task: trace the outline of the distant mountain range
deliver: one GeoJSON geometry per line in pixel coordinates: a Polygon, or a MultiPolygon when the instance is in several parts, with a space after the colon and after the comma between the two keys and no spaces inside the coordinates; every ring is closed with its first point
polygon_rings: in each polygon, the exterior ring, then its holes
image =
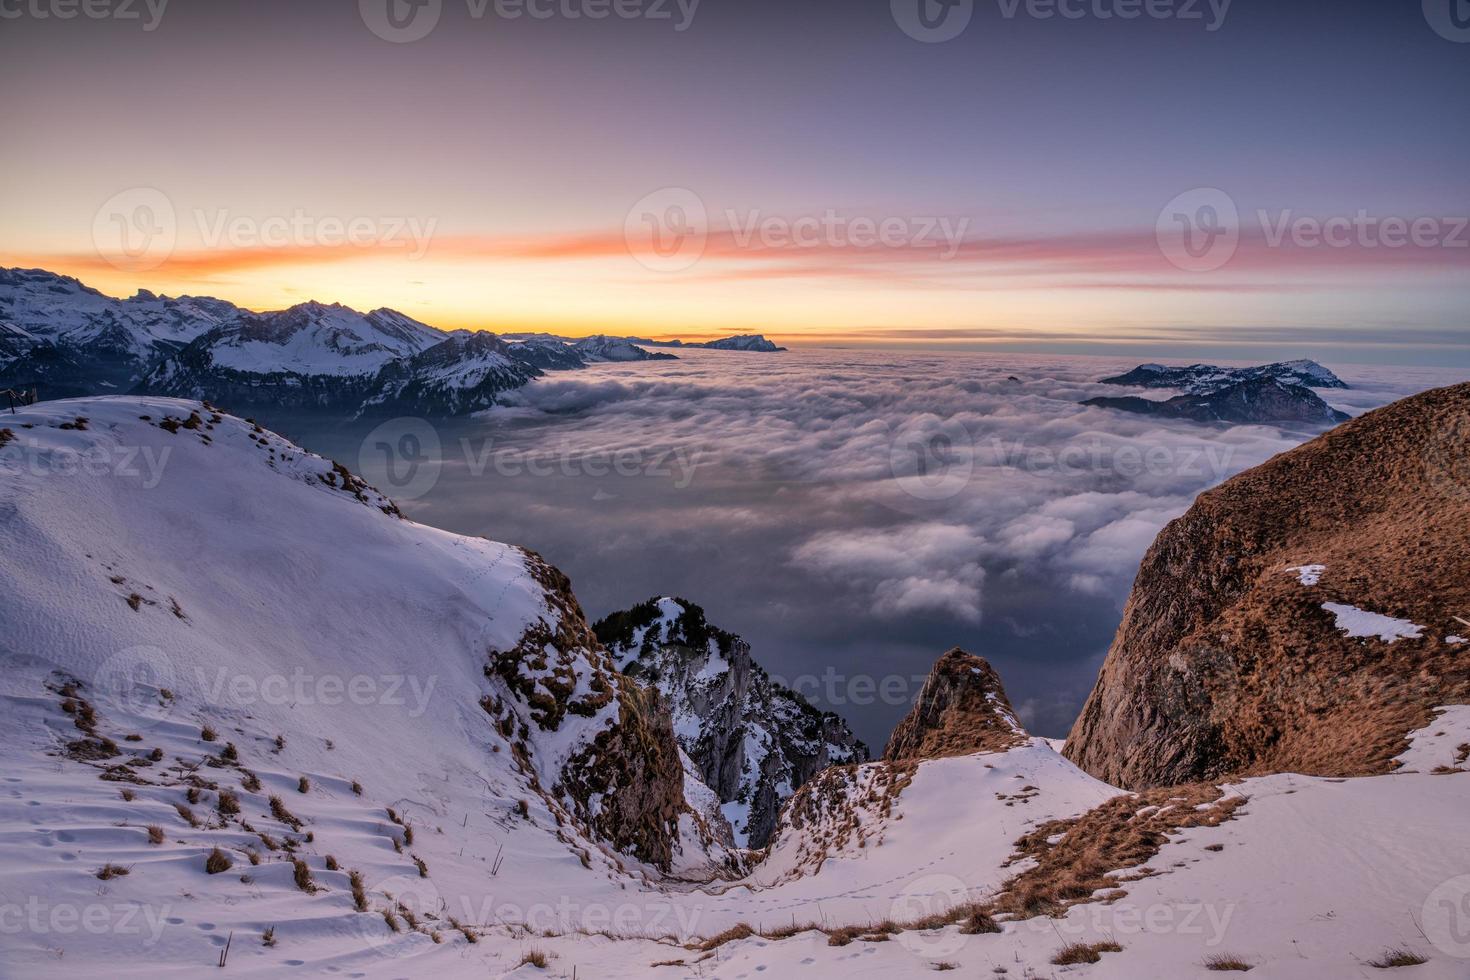
{"type": "Polygon", "coordinates": [[[1209,394],[1245,381],[1268,378],[1299,387],[1333,389],[1346,389],[1350,387],[1328,369],[1312,360],[1300,359],[1247,368],[1228,368],[1204,364],[1174,367],[1153,363],[1143,364],[1122,375],[1102,379],[1101,383],[1139,387],[1179,389],[1188,394],[1209,394]]]}
{"type": "MultiPolygon", "coordinates": [[[[46,399],[129,392],[206,399],[240,411],[319,410],[351,417],[384,413],[447,416],[471,413],[496,405],[502,396],[549,371],[579,369],[593,363],[676,359],[674,354],[647,350],[630,338],[603,336],[580,338],[439,330],[389,308],[362,313],[339,304],[306,302],[282,311],[254,312],[211,297],[161,297],[142,289],[128,300],[111,298],[75,279],[42,270],[0,269],[0,388],[35,389],[46,399]]],[[[760,336],[743,336],[703,344],[669,345],[747,351],[781,350],[760,336]]]]}
{"type": "Polygon", "coordinates": [[[1312,388],[1345,389],[1349,386],[1324,366],[1309,360],[1297,360],[1247,368],[1228,368],[1199,364],[1179,368],[1147,363],[1119,376],[1102,379],[1101,383],[1157,389],[1180,389],[1183,393],[1162,401],[1139,396],[1097,397],[1085,400],[1081,404],[1159,417],[1205,422],[1256,423],[1291,422],[1331,425],[1348,420],[1350,416],[1329,406],[1312,388]]]}

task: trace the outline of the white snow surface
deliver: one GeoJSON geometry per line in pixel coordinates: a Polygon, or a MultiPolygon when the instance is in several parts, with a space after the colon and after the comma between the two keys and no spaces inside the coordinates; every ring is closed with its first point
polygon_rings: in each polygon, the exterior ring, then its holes
{"type": "Polygon", "coordinates": [[[246,335],[225,335],[209,348],[214,366],[242,372],[265,374],[284,372],[313,376],[373,375],[389,362],[411,356],[444,339],[444,334],[394,311],[384,310],[363,314],[340,305],[305,303],[286,311],[259,315],[260,320],[293,321],[294,329],[284,330],[267,341],[246,335]]]}
{"type": "Polygon", "coordinates": [[[1329,602],[1322,604],[1322,608],[1334,615],[1336,622],[1336,628],[1355,638],[1377,638],[1390,644],[1404,638],[1416,639],[1421,638],[1424,627],[1403,619],[1397,619],[1346,604],[1329,602]]]}
{"type": "Polygon", "coordinates": [[[511,645],[546,606],[517,549],[404,522],[318,479],[329,464],[227,416],[210,430],[168,433],[137,418],[185,417],[198,405],[162,399],[115,398],[44,403],[1,421],[15,436],[0,452],[0,652],[0,978],[190,978],[215,974],[222,947],[231,944],[225,976],[686,978],[862,980],[928,976],[945,963],[960,977],[1206,978],[1205,959],[1228,952],[1253,964],[1251,978],[1380,978],[1367,962],[1400,945],[1428,959],[1403,975],[1444,980],[1470,975],[1470,948],[1457,915],[1470,891],[1469,774],[1436,775],[1470,739],[1470,706],[1451,705],[1413,739],[1395,774],[1346,780],[1276,775],[1230,786],[1249,800],[1229,823],[1175,835],[1117,902],[1077,905],[1061,918],[1003,922],[1002,934],[964,935],[954,926],[834,947],[816,930],[778,941],[751,936],[703,953],[664,939],[712,936],[740,923],[769,928],[822,920],[832,926],[918,916],[988,894],[1026,863],[1008,864],[1016,838],[1048,820],[1076,815],[1121,792],[1082,773],[1040,738],[1007,752],[923,762],[884,818],[854,789],[852,811],[870,832],[864,846],[831,851],[811,869],[801,855],[822,852],[821,827],[785,828],[767,859],[742,880],[720,884],[664,879],[561,826],[526,783],[478,706],[486,647],[511,645]],[[47,683],[58,671],[73,675],[125,757],[162,749],[163,760],[137,769],[149,786],[103,780],[101,768],[57,754],[78,732],[47,683]],[[174,808],[188,803],[176,777],[194,773],[238,792],[246,821],[278,842],[292,838],[319,891],[299,890],[286,854],[214,816],[215,792],[204,789],[191,828],[174,808]],[[1092,966],[1057,968],[1049,960],[1064,943],[1105,939],[1124,947],[1092,966]],[[241,789],[240,770],[207,765],[228,741],[263,788],[241,789]],[[421,926],[390,931],[382,913],[403,902],[421,926]],[[216,845],[235,859],[229,872],[207,875],[203,858],[216,845]],[[268,814],[272,794],[304,823],[299,835],[268,814]],[[355,912],[347,871],[361,871],[370,911],[355,912]],[[109,861],[130,871],[106,882],[94,873],[109,861]],[[520,962],[534,948],[550,957],[545,971],[520,962]],[[399,854],[404,835],[388,806],[416,832],[399,854]],[[448,922],[450,915],[478,935],[473,945],[448,922]],[[163,844],[149,844],[148,825],[164,830],[163,844]],[[81,415],[86,429],[58,429],[81,415]]]}
{"type": "Polygon", "coordinates": [[[1326,565],[1314,564],[1310,564],[1287,568],[1288,572],[1296,573],[1300,584],[1311,587],[1319,584],[1322,576],[1326,569],[1326,565]]]}

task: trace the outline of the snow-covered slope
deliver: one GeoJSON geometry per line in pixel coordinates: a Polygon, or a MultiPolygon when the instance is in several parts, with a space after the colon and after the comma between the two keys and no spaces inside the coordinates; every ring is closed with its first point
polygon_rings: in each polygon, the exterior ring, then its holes
{"type": "MultiPolygon", "coordinates": [[[[48,402],[7,417],[0,452],[4,648],[3,768],[32,792],[49,793],[47,820],[98,826],[81,837],[98,857],[132,869],[108,891],[147,891],[162,903],[195,888],[204,902],[259,900],[264,915],[296,873],[287,857],[302,859],[319,886],[292,915],[338,933],[391,939],[371,885],[399,875],[418,880],[417,858],[434,874],[484,876],[496,858],[575,870],[577,876],[628,879],[693,860],[677,831],[684,814],[683,773],[667,717],[647,694],[621,676],[596,643],[560,574],[527,551],[419,526],[346,471],[246,422],[180,400],[123,398],[48,402]],[[369,886],[370,919],[355,912],[346,875],[361,869],[369,886]],[[237,867],[226,876],[204,875],[204,855],[217,845],[237,867]],[[449,851],[437,828],[472,820],[479,830],[449,851]]],[[[0,835],[7,892],[82,895],[98,888],[94,866],[70,865],[51,830],[0,835]]]]}
{"type": "Polygon", "coordinates": [[[820,712],[798,694],[773,681],[752,658],[749,645],[738,636],[709,625],[702,608],[684,599],[662,596],[600,620],[593,628],[623,672],[656,688],[671,706],[675,735],[696,766],[701,779],[717,794],[740,846],[763,848],[774,830],[779,809],[801,785],[826,766],[866,761],[869,753],[843,720],[831,712],[820,712]]]}

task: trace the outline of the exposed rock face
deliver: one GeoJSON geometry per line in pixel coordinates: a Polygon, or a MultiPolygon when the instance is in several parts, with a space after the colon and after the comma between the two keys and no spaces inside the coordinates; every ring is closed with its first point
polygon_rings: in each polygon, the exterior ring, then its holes
{"type": "Polygon", "coordinates": [[[1420,394],[1367,414],[1204,493],[1187,513],[1164,528],[1144,560],[1102,674],[1067,742],[1065,755],[1098,778],[1132,789],[1275,771],[1347,776],[1388,771],[1407,733],[1430,723],[1433,706],[1470,701],[1470,630],[1460,618],[1470,612],[1470,383],[1420,394]]]}
{"type": "Polygon", "coordinates": [[[566,576],[535,554],[527,553],[527,568],[544,589],[556,622],[534,624],[514,650],[491,652],[485,676],[504,682],[512,698],[487,697],[481,705],[497,722],[523,768],[553,782],[548,791],[598,836],[661,869],[670,868],[684,803],[684,774],[668,711],[656,694],[620,674],[587,624],[566,576]],[[583,741],[564,758],[534,750],[535,741],[521,711],[512,705],[512,699],[528,708],[530,720],[543,734],[564,731],[572,719],[592,719],[597,735],[583,741]]]}
{"type": "Polygon", "coordinates": [[[1133,396],[1091,398],[1081,404],[1167,418],[1177,418],[1203,422],[1260,423],[1281,422],[1298,422],[1318,425],[1335,424],[1348,420],[1348,415],[1332,408],[1310,389],[1261,376],[1202,394],[1184,394],[1162,401],[1133,396]]]}
{"type": "Polygon", "coordinates": [[[774,830],[780,806],[812,776],[829,765],[865,761],[869,752],[837,715],[817,710],[799,695],[773,681],[751,658],[750,646],[738,636],[709,625],[701,608],[683,599],[659,598],[605,618],[593,627],[624,673],[656,688],[671,707],[676,738],[694,763],[704,783],[717,794],[738,843],[752,847],[763,847],[774,830]]]}
{"type": "Polygon", "coordinates": [[[989,751],[1002,751],[1024,743],[1028,737],[1018,722],[998,675],[984,659],[955,647],[941,657],[929,675],[913,708],[895,729],[884,752],[884,759],[891,761],[950,757],[989,751]]]}

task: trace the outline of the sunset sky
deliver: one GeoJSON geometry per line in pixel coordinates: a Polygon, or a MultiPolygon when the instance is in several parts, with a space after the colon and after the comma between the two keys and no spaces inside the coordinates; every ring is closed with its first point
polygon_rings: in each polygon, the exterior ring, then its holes
{"type": "Polygon", "coordinates": [[[216,295],[253,308],[280,308],[309,298],[401,310],[437,326],[699,338],[755,330],[794,344],[952,345],[1041,350],[1150,350],[1161,356],[1315,355],[1340,360],[1470,364],[1469,128],[1460,102],[1470,80],[1470,45],[1436,34],[1420,4],[1235,1],[1222,19],[1201,3],[1202,19],[1037,18],[998,0],[980,0],[964,33],[941,44],[906,36],[887,1],[667,3],[668,18],[475,17],[465,0],[445,0],[437,25],[421,40],[393,44],[368,29],[372,2],[210,4],[172,0],[150,31],[139,20],[39,17],[40,4],[9,3],[0,30],[4,164],[0,265],[52,268],[119,296],[137,290],[216,295]],[[1169,246],[1174,213],[1199,216],[1223,197],[1239,214],[1238,243],[1226,260],[1181,256],[1169,246]],[[652,253],[645,230],[682,219],[694,233],[672,259],[652,253]],[[1341,236],[1319,242],[1311,222],[1331,219],[1341,236]],[[155,233],[126,256],[121,234],[155,233]]]}

